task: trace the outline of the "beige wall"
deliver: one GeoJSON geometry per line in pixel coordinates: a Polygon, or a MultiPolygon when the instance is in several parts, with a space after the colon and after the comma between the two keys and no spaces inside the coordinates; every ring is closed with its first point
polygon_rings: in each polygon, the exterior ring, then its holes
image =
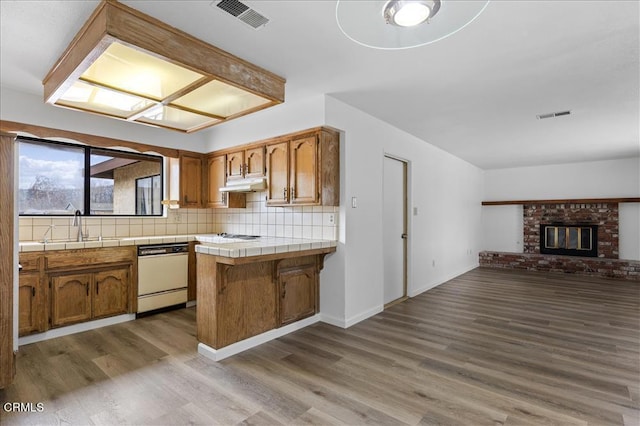
{"type": "Polygon", "coordinates": [[[161,164],[145,161],[141,161],[114,170],[114,195],[113,214],[118,215],[135,215],[136,179],[160,174],[161,164]]]}

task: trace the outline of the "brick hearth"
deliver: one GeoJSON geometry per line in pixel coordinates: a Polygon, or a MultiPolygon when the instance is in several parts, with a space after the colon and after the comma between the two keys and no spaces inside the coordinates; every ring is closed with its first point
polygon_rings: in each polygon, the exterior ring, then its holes
{"type": "Polygon", "coordinates": [[[528,270],[534,271],[571,273],[575,274],[640,281],[640,261],[612,259],[578,257],[523,253],[491,252],[485,251],[479,253],[479,262],[481,267],[528,270]]]}

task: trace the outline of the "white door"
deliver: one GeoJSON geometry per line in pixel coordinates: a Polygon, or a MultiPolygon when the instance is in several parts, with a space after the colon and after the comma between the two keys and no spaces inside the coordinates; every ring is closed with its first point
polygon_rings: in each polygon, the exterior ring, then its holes
{"type": "Polygon", "coordinates": [[[384,156],[384,178],[383,201],[384,206],[383,217],[383,240],[384,270],[384,305],[406,296],[406,207],[407,203],[406,188],[406,162],[384,156]]]}

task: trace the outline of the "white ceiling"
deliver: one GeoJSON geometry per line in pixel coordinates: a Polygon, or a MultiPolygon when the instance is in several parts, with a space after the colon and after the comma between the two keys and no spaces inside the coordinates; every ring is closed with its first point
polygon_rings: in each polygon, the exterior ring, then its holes
{"type": "MultiPolygon", "coordinates": [[[[146,1],[122,2],[286,78],[286,100],[291,101],[318,94],[328,94],[385,121],[482,168],[488,169],[630,157],[640,154],[640,3],[636,1],[492,1],[476,21],[451,37],[423,47],[394,51],[377,50],[360,46],[344,36],[335,22],[336,1],[244,1],[271,21],[258,32],[211,6],[212,1],[146,1]],[[571,109],[572,115],[538,121],[535,115],[571,109]]],[[[0,84],[24,92],[42,95],[42,79],[99,2],[93,1],[1,1],[0,6],[1,23],[0,84]]]]}

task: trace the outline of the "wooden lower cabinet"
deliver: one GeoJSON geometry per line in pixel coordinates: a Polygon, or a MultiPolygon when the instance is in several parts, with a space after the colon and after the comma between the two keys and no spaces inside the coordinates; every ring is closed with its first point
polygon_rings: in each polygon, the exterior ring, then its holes
{"type": "Polygon", "coordinates": [[[19,337],[33,333],[45,331],[46,325],[46,317],[44,309],[45,289],[39,273],[20,273],[19,278],[19,337]]]}
{"type": "Polygon", "coordinates": [[[299,266],[280,271],[278,279],[278,284],[280,303],[279,321],[280,325],[285,325],[313,315],[317,312],[317,289],[318,275],[315,264],[312,265],[299,266]]]}
{"type": "Polygon", "coordinates": [[[19,277],[19,335],[22,336],[64,326],[91,320],[134,312],[137,292],[132,282],[135,278],[134,262],[136,253],[135,247],[128,247],[69,250],[40,253],[20,253],[20,259],[23,269],[19,277]]]}
{"type": "Polygon", "coordinates": [[[127,313],[128,309],[129,275],[129,267],[123,267],[97,272],[77,273],[68,275],[52,276],[51,281],[52,290],[51,295],[51,327],[57,327],[99,318],[127,313]]]}
{"type": "Polygon", "coordinates": [[[255,260],[222,258],[197,252],[197,332],[199,341],[215,349],[221,348],[248,338],[313,315],[318,312],[319,302],[318,296],[319,274],[323,264],[324,255],[335,250],[336,249],[310,251],[297,256],[292,253],[283,254],[290,257],[280,259],[274,255],[256,256],[255,260]]]}
{"type": "Polygon", "coordinates": [[[91,317],[91,282],[92,276],[88,273],[74,274],[57,276],[51,277],[51,322],[52,328],[89,320],[91,317]]]}
{"type": "Polygon", "coordinates": [[[94,288],[92,305],[93,309],[93,318],[104,317],[128,313],[129,268],[120,268],[111,270],[99,272],[94,274],[94,288]]]}

